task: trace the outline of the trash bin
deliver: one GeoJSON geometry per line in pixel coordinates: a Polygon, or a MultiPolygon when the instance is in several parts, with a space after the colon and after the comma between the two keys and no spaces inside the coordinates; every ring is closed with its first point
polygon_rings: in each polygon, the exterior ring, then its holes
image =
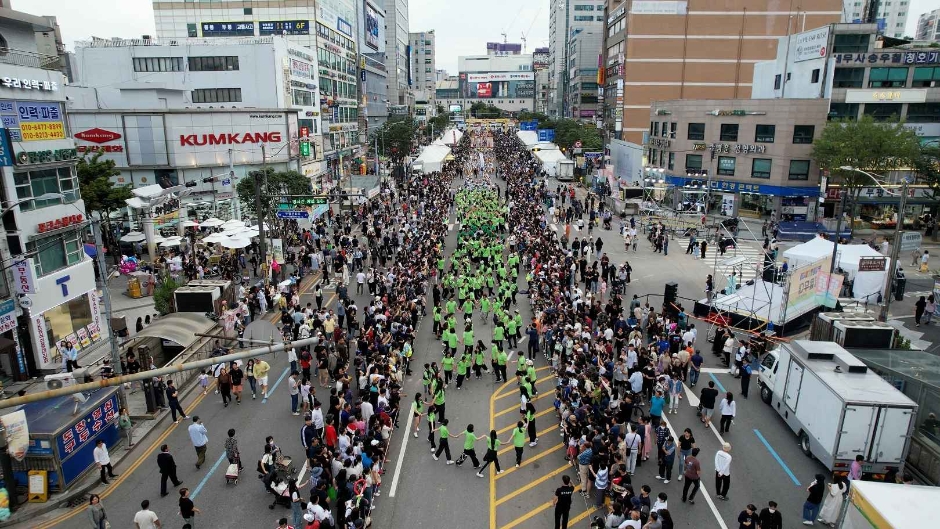
{"type": "Polygon", "coordinates": [[[128,281],[127,293],[129,297],[134,299],[138,299],[142,297],[142,293],[140,281],[137,277],[131,277],[128,281]]]}
{"type": "Polygon", "coordinates": [[[906,278],[897,278],[895,285],[895,301],[903,301],[906,283],[906,278]]]}

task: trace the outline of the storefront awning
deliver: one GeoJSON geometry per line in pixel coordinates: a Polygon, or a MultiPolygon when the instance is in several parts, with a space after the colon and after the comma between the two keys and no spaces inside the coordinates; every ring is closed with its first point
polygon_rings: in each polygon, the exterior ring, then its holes
{"type": "Polygon", "coordinates": [[[173,313],[162,317],[136,334],[133,338],[158,338],[174,342],[185,348],[193,344],[199,338],[196,334],[205,334],[216,326],[215,322],[198,313],[173,313]]]}

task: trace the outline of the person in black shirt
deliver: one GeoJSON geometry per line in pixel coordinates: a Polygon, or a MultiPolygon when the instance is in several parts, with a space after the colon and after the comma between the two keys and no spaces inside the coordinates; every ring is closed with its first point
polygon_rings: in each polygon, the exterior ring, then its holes
{"type": "Polygon", "coordinates": [[[567,529],[574,488],[571,484],[571,480],[569,476],[565,475],[562,477],[563,485],[556,489],[552,502],[554,506],[554,511],[555,529],[567,529]]]}
{"type": "Polygon", "coordinates": [[[183,488],[179,490],[180,498],[179,503],[180,513],[185,523],[194,525],[194,518],[196,514],[201,512],[197,507],[196,509],[193,502],[189,497],[189,488],[183,488]]]}
{"type": "Polygon", "coordinates": [[[714,410],[716,399],[718,395],[718,390],[714,388],[715,384],[714,381],[709,381],[707,387],[703,388],[700,394],[700,404],[702,408],[701,417],[701,421],[705,424],[706,428],[710,426],[711,418],[714,410]]]}
{"type": "Polygon", "coordinates": [[[237,404],[241,404],[241,395],[243,387],[244,372],[237,363],[237,361],[232,361],[229,373],[235,398],[237,404]]]}
{"type": "Polygon", "coordinates": [[[740,513],[738,517],[739,529],[755,529],[756,513],[756,506],[752,504],[748,504],[745,509],[740,513]]]}
{"type": "Polygon", "coordinates": [[[771,500],[766,508],[762,509],[758,517],[758,529],[783,529],[782,515],[777,508],[777,503],[771,500]]]}
{"type": "Polygon", "coordinates": [[[170,409],[174,423],[178,423],[180,419],[177,418],[177,410],[181,415],[181,419],[186,419],[187,417],[178,400],[178,394],[173,382],[172,379],[167,381],[165,392],[167,397],[168,405],[170,409]]]}

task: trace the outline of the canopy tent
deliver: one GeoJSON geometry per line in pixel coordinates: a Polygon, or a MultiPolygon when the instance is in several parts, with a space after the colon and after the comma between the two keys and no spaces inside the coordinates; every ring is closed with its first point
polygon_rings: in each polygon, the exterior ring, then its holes
{"type": "MultiPolygon", "coordinates": [[[[888,276],[887,268],[883,271],[869,271],[859,272],[859,262],[862,257],[884,257],[877,251],[865,244],[843,245],[838,248],[836,267],[844,270],[846,281],[853,281],[852,296],[855,300],[870,301],[882,292],[888,276]]],[[[818,237],[809,241],[785,251],[783,255],[791,270],[797,267],[815,262],[822,258],[832,255],[834,242],[818,237]]]]}
{"type": "Polygon", "coordinates": [[[544,171],[551,176],[555,176],[557,173],[557,162],[560,160],[565,160],[566,156],[560,150],[554,149],[544,149],[534,152],[534,154],[541,164],[544,171]]]}
{"type": "Polygon", "coordinates": [[[449,128],[442,134],[440,139],[444,145],[455,145],[460,142],[460,141],[464,133],[455,128],[449,128]]]}
{"type": "Polygon", "coordinates": [[[420,164],[422,172],[427,173],[440,171],[446,158],[451,152],[450,148],[444,145],[431,144],[425,147],[415,162],[416,165],[420,164]]]}
{"type": "Polygon", "coordinates": [[[535,131],[518,131],[516,134],[517,138],[522,142],[522,144],[528,147],[539,143],[538,137],[538,133],[535,131]]]}

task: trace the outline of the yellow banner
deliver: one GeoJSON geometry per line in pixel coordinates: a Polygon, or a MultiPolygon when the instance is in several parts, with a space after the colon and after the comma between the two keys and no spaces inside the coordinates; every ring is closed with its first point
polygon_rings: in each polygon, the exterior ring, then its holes
{"type": "Polygon", "coordinates": [[[65,139],[64,123],[60,122],[20,122],[22,141],[31,141],[46,140],[65,139]]]}

